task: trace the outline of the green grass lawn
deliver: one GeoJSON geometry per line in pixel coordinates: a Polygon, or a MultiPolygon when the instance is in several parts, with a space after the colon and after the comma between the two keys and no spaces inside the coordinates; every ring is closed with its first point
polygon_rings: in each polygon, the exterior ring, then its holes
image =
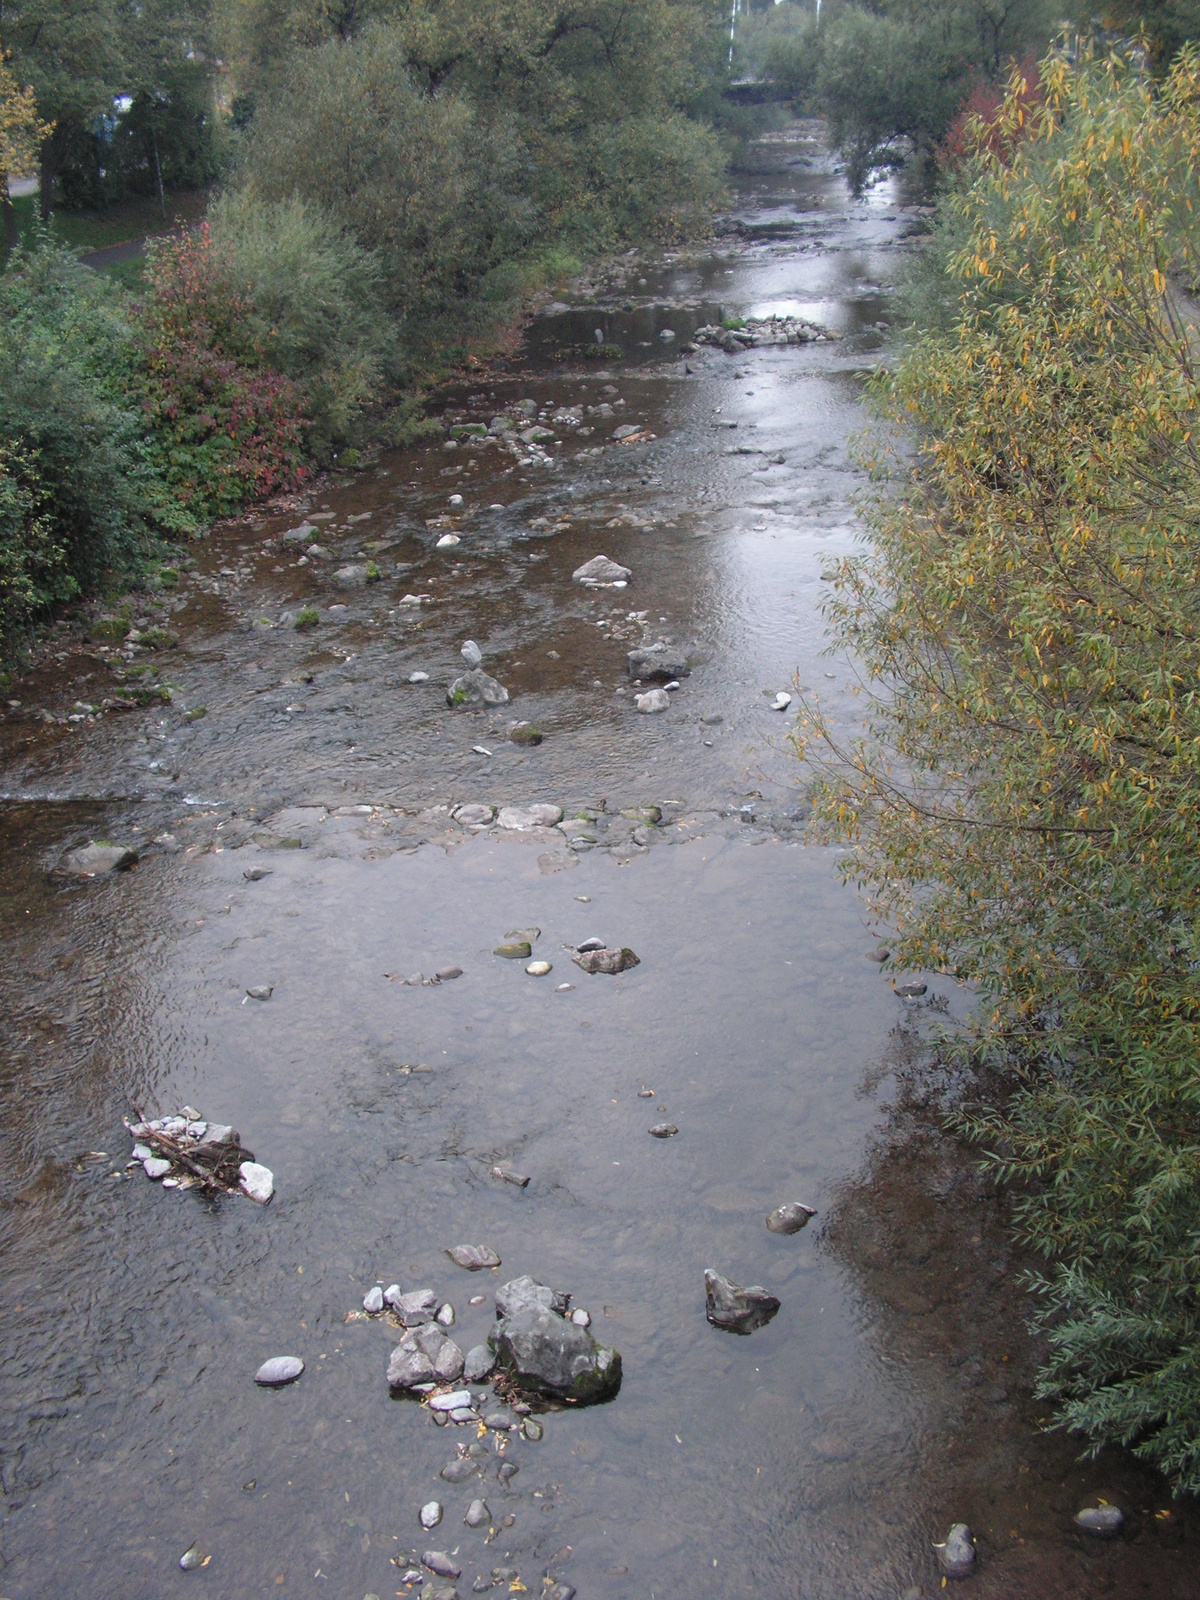
{"type": "MultiPolygon", "coordinates": [[[[137,198],[124,201],[100,213],[57,210],[52,213],[50,229],[52,236],[63,245],[86,252],[125,242],[145,235],[166,232],[181,224],[193,224],[201,219],[207,206],[210,191],[203,189],[166,195],[165,220],[157,198],[137,198]]],[[[31,195],[14,199],[13,205],[22,239],[33,233],[38,215],[39,196],[31,195]]]]}

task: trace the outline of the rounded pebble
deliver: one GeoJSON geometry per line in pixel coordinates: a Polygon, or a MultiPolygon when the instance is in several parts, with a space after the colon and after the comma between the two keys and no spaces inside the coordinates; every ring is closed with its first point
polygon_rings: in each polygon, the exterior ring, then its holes
{"type": "Polygon", "coordinates": [[[278,1387],[292,1383],[303,1373],[305,1366],[303,1360],[294,1356],[280,1356],[269,1360],[262,1364],[255,1374],[255,1382],[261,1386],[278,1387]]]}
{"type": "Polygon", "coordinates": [[[490,1511],[483,1499],[475,1499],[470,1504],[466,1513],[464,1520],[468,1527],[475,1528],[486,1525],[490,1523],[490,1511]]]}
{"type": "Polygon", "coordinates": [[[1099,1506],[1085,1508],[1076,1514],[1073,1522],[1082,1530],[1100,1538],[1113,1538],[1120,1530],[1124,1521],[1124,1515],[1118,1507],[1106,1503],[1099,1506]]]}
{"type": "Polygon", "coordinates": [[[443,1515],[443,1509],[440,1503],[435,1500],[427,1503],[422,1507],[419,1514],[421,1526],[428,1531],[439,1524],[443,1515]]]}
{"type": "Polygon", "coordinates": [[[198,1543],[193,1543],[180,1558],[178,1564],[181,1570],[188,1571],[196,1569],[202,1566],[205,1559],[198,1543]]]}
{"type": "Polygon", "coordinates": [[[382,1312],[384,1307],[384,1296],[382,1288],[377,1285],[369,1290],[363,1301],[363,1308],[368,1314],[376,1315],[382,1312]]]}
{"type": "Polygon", "coordinates": [[[553,968],[552,963],[544,960],[538,960],[530,963],[525,969],[527,975],[538,977],[547,975],[552,972],[553,968]]]}
{"type": "Polygon", "coordinates": [[[968,1525],[960,1523],[951,1526],[945,1542],[933,1545],[941,1567],[947,1578],[953,1579],[966,1577],[974,1565],[976,1553],[968,1525]]]}
{"type": "Polygon", "coordinates": [[[542,1424],[532,1417],[526,1417],[522,1424],[522,1430],[526,1438],[532,1442],[540,1442],[545,1434],[542,1424]]]}

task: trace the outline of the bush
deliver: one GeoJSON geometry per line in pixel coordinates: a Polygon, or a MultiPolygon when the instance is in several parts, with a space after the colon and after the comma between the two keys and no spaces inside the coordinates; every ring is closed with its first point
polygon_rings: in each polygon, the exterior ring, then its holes
{"type": "Polygon", "coordinates": [[[146,508],[147,475],[142,457],[140,423],[124,392],[134,356],[122,297],[97,275],[79,266],[69,253],[45,243],[30,253],[16,252],[0,278],[0,470],[4,485],[3,535],[4,599],[0,630],[6,636],[47,607],[96,582],[107,568],[129,569],[147,547],[146,508]]]}
{"type": "Polygon", "coordinates": [[[163,524],[182,529],[211,517],[231,514],[245,503],[297,485],[307,476],[300,391],[291,379],[266,368],[258,314],[252,302],[237,295],[230,287],[231,264],[214,245],[207,223],[192,234],[156,242],[149,251],[146,272],[148,298],[141,310],[138,340],[140,363],[134,380],[148,437],[145,454],[155,480],[155,510],[163,524]]]}
{"type": "Polygon", "coordinates": [[[871,885],[874,910],[896,929],[900,964],[944,969],[982,992],[981,1014],[958,1053],[1002,1069],[1007,1091],[959,1119],[987,1147],[987,1165],[1015,1187],[1019,1233],[1049,1261],[1037,1283],[1051,1354],[1040,1384],[1064,1424],[1100,1446],[1118,1440],[1192,1493],[1200,1488],[1200,856],[1200,453],[1191,325],[1182,319],[1167,275],[1195,270],[1191,193],[1200,156],[1200,54],[1186,50],[1159,88],[1111,63],[1075,71],[1059,58],[1042,66],[1042,104],[1033,107],[1017,73],[994,125],[977,124],[977,146],[948,204],[962,245],[947,257],[951,325],[918,336],[880,392],[888,417],[914,434],[915,455],[891,466],[891,491],[871,505],[875,553],[840,565],[831,616],[840,640],[860,653],[879,685],[868,732],[818,790],[826,832],[852,840],[845,873],[871,885]]]}
{"type": "Polygon", "coordinates": [[[322,460],[355,434],[365,413],[380,397],[393,352],[394,339],[383,298],[379,258],[359,246],[318,205],[295,198],[265,203],[252,187],[223,197],[210,213],[216,267],[234,298],[245,307],[245,332],[270,367],[297,382],[310,423],[309,446],[322,460]]]}

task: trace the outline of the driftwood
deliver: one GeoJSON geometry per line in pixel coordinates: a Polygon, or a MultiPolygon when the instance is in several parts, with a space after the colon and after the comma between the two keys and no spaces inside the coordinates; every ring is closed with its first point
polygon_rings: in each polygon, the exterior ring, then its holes
{"type": "Polygon", "coordinates": [[[255,1161],[254,1153],[241,1144],[237,1134],[233,1132],[227,1142],[206,1144],[190,1140],[186,1141],[148,1126],[149,1119],[134,1105],[137,1122],[130,1127],[131,1136],[152,1150],[155,1155],[172,1163],[172,1167],[186,1174],[207,1196],[240,1191],[240,1163],[255,1161]],[[142,1128],[144,1132],[134,1133],[133,1128],[142,1128]]]}

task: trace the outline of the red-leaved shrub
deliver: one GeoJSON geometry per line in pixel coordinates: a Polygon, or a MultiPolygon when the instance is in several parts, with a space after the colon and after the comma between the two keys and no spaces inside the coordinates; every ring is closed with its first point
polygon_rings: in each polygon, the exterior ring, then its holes
{"type": "Polygon", "coordinates": [[[938,147],[937,158],[942,169],[954,171],[961,167],[979,150],[985,150],[1007,163],[1014,149],[1024,136],[1028,112],[1042,103],[1037,57],[1029,56],[1018,66],[1012,67],[1012,76],[1019,80],[1016,100],[1017,122],[1002,117],[1005,100],[1005,86],[986,82],[976,84],[938,147]]]}

